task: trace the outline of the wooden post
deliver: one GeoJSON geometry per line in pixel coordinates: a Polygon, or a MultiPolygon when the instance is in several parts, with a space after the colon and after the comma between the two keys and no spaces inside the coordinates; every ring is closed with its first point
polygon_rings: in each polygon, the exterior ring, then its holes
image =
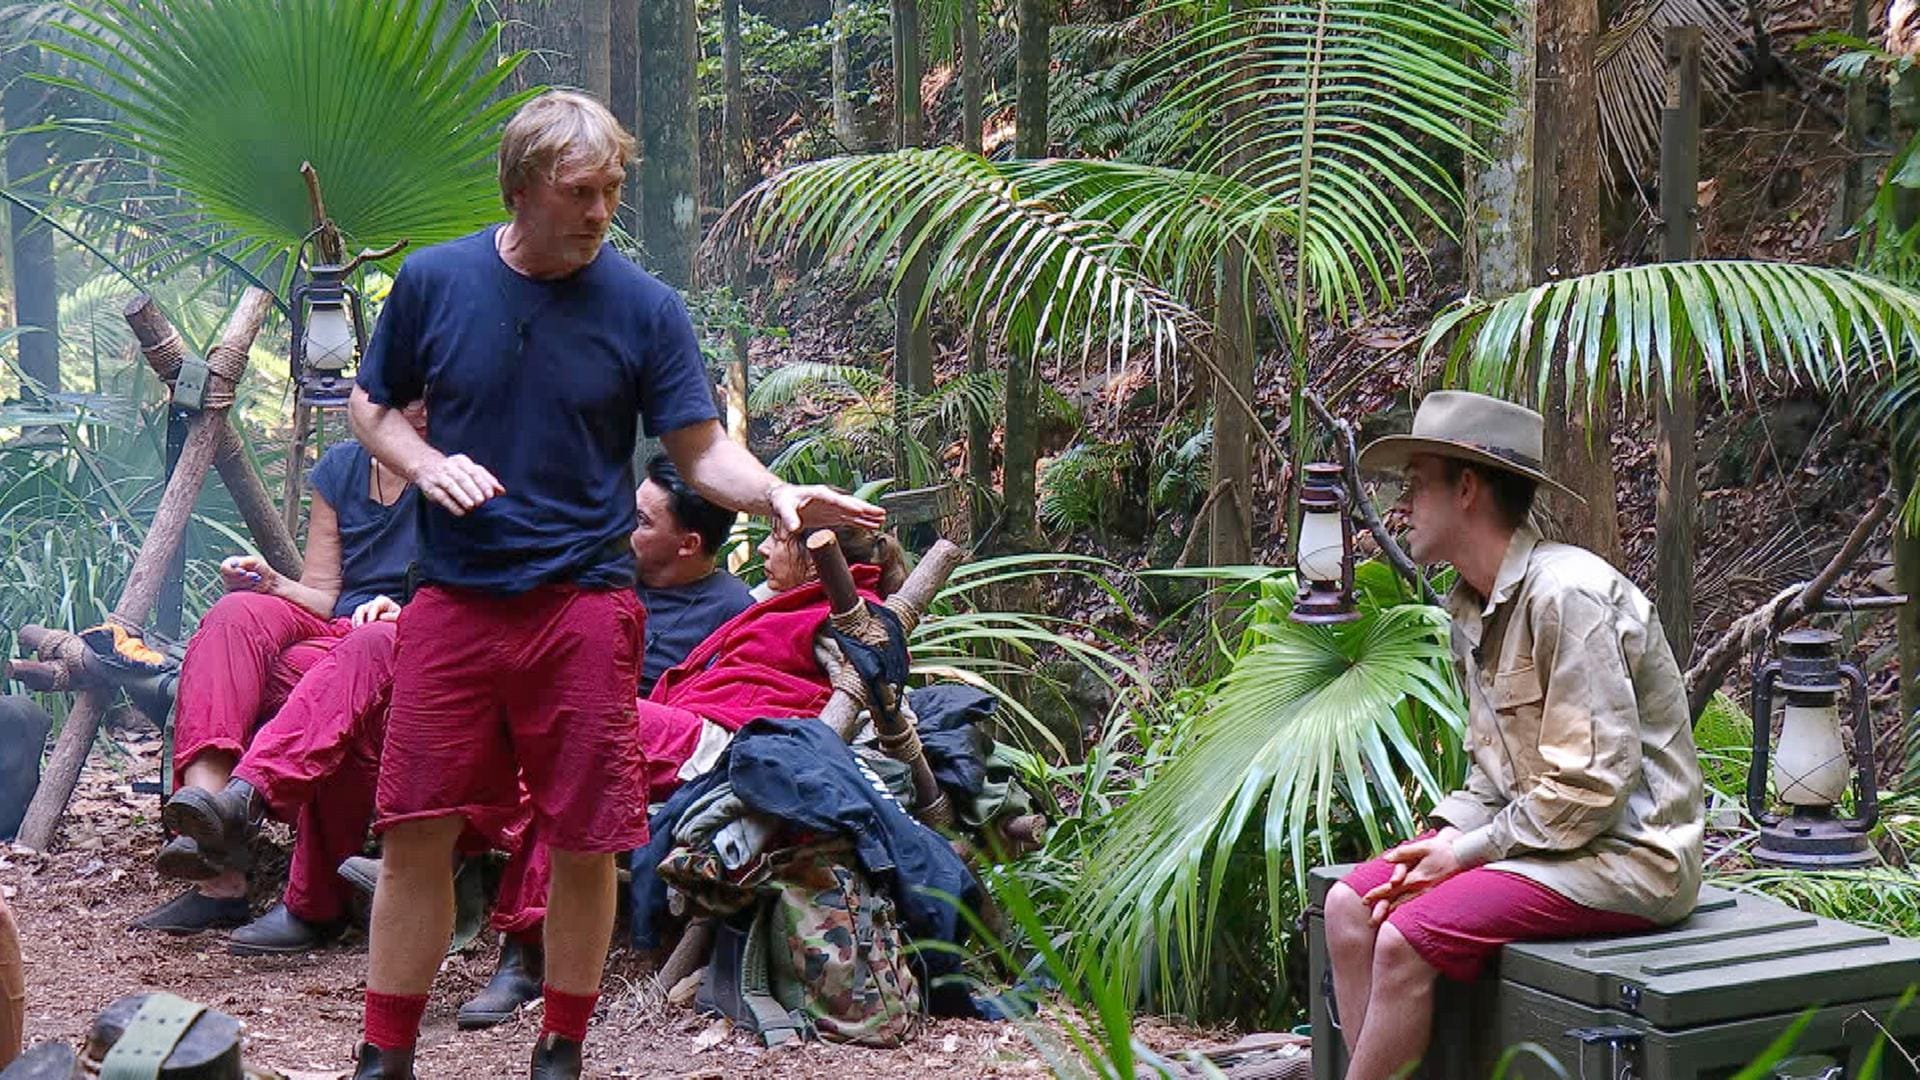
{"type": "MultiPolygon", "coordinates": [[[[213,462],[262,556],[279,572],[291,578],[298,578],[302,569],[302,555],[257,471],[253,467],[236,433],[225,427],[213,462]]],[[[128,303],[123,313],[139,345],[162,380],[171,385],[179,361],[175,358],[170,369],[166,357],[172,347],[179,347],[177,330],[151,297],[141,293],[128,303]]]]}
{"type": "MultiPolygon", "coordinates": [[[[894,406],[894,479],[897,486],[913,486],[931,479],[910,474],[908,450],[914,409],[934,390],[933,351],[930,308],[924,315],[919,308],[928,284],[930,254],[923,246],[905,261],[895,299],[894,366],[896,392],[894,406]]],[[[899,150],[925,145],[926,127],[921,95],[924,70],[921,39],[921,16],[919,0],[892,0],[891,6],[895,87],[895,145],[899,150]]],[[[918,547],[928,537],[904,536],[910,546],[918,547]]]]}
{"type": "MultiPolygon", "coordinates": [[[[168,484],[111,618],[127,626],[139,626],[151,613],[167,564],[183,540],[192,509],[226,427],[226,408],[207,408],[195,416],[183,445],[177,469],[168,484]]],[[[76,700],[21,825],[19,844],[42,851],[53,842],[59,819],[75,787],[110,697],[98,689],[84,691],[76,700]]],[[[238,357],[242,366],[251,345],[273,304],[270,292],[249,287],[232,315],[216,349],[238,357]]]]}
{"type": "MultiPolygon", "coordinates": [[[[1695,448],[1696,390],[1692,376],[1676,379],[1656,401],[1658,488],[1656,511],[1655,597],[1660,620],[1677,662],[1684,670],[1690,659],[1693,637],[1693,578],[1696,510],[1698,501],[1695,448]]],[[[1666,100],[1662,116],[1659,182],[1663,261],[1678,262],[1693,259],[1696,228],[1699,157],[1701,29],[1692,25],[1665,28],[1663,46],[1666,68],[1666,100]]]]}

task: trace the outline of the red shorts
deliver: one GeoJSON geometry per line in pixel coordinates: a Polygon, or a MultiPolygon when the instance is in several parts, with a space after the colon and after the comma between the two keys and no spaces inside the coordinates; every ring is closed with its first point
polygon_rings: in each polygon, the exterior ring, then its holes
{"type": "MultiPolygon", "coordinates": [[[[1394,907],[1387,919],[1425,961],[1451,980],[1470,981],[1477,977],[1486,961],[1508,942],[1594,936],[1645,930],[1656,924],[1642,917],[1582,906],[1523,875],[1480,867],[1461,873],[1394,907]]],[[[1361,896],[1390,879],[1394,865],[1379,857],[1353,869],[1341,882],[1361,896]]]]}
{"type": "Polygon", "coordinates": [[[631,590],[590,591],[571,586],[546,586],[513,597],[431,586],[422,589],[399,615],[394,689],[378,783],[376,832],[405,821],[459,815],[479,834],[496,842],[523,819],[521,781],[542,839],[562,851],[601,853],[633,849],[647,841],[647,788],[633,692],[639,678],[645,613],[631,590]]]}

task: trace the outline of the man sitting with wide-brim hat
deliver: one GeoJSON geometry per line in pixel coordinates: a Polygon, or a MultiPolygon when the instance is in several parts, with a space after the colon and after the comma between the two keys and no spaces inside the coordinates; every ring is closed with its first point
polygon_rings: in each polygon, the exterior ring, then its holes
{"type": "Polygon", "coordinates": [[[1542,471],[1543,420],[1532,410],[1482,395],[1451,391],[1431,393],[1417,410],[1412,435],[1381,438],[1361,454],[1363,469],[1401,471],[1413,558],[1423,564],[1451,563],[1460,581],[1449,598],[1453,650],[1470,698],[1466,787],[1446,797],[1428,817],[1433,830],[1352,871],[1326,898],[1325,927],[1351,1080],[1374,1080],[1400,1074],[1422,1058],[1429,1044],[1436,979],[1472,979],[1504,942],[1634,931],[1679,921],[1693,909],[1702,873],[1703,790],[1682,677],[1649,599],[1614,567],[1585,549],[1543,540],[1527,522],[1539,487],[1575,497],[1542,471]]]}

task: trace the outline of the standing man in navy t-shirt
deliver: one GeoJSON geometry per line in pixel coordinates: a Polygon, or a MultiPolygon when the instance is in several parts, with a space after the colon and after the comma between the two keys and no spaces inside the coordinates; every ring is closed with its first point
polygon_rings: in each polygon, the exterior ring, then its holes
{"type": "Polygon", "coordinates": [[[499,179],[511,222],[413,254],[396,280],[360,372],[350,412],[359,439],[429,499],[420,556],[422,587],[400,617],[396,679],[377,796],[385,852],[372,920],[365,1028],[356,1077],[410,1077],[420,1018],[452,929],[451,855],[464,828],[495,836],[512,821],[524,780],[539,833],[553,849],[542,1032],[533,1054],[532,1077],[576,1077],[609,943],[615,907],[614,854],[646,839],[644,763],[635,714],[644,614],[635,593],[633,452],[642,422],[700,494],[725,507],[771,515],[780,529],[841,523],[882,524],[880,509],[825,487],[783,484],[721,430],[694,330],[679,296],[604,244],[635,144],[604,106],[582,95],[553,91],[523,106],[503,131],[499,179]],[[399,409],[424,397],[432,414],[431,445],[406,425],[399,409]]]}

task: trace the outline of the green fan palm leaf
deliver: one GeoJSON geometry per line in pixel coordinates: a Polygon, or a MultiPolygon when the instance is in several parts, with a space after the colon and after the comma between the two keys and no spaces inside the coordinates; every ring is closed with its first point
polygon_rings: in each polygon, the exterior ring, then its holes
{"type": "Polygon", "coordinates": [[[463,234],[502,215],[492,165],[499,126],[519,101],[496,93],[518,58],[496,64],[498,27],[472,32],[483,20],[472,0],[128,0],[65,0],[65,18],[45,26],[43,46],[71,60],[81,75],[48,79],[90,96],[106,110],[104,132],[189,196],[198,211],[196,231],[247,263],[272,264],[287,256],[311,227],[311,211],[299,167],[312,162],[324,185],[327,210],[351,245],[384,246],[402,238],[423,245],[463,234]]]}
{"type": "Polygon", "coordinates": [[[1071,900],[1068,923],[1082,929],[1078,948],[1150,960],[1162,974],[1161,992],[1175,1003],[1196,1001],[1233,847],[1247,830],[1258,828],[1273,934],[1280,935],[1281,898],[1303,888],[1307,867],[1334,858],[1334,834],[1348,814],[1374,848],[1384,842],[1383,818],[1402,836],[1413,830],[1415,799],[1434,801],[1460,779],[1464,705],[1454,677],[1444,613],[1413,601],[1387,567],[1368,563],[1359,569],[1370,596],[1388,601],[1366,608],[1362,619],[1341,626],[1304,626],[1287,618],[1295,588],[1290,575],[1263,581],[1240,657],[1207,697],[1179,751],[1137,794],[1104,820],[1084,851],[1084,880],[1071,900]]]}

